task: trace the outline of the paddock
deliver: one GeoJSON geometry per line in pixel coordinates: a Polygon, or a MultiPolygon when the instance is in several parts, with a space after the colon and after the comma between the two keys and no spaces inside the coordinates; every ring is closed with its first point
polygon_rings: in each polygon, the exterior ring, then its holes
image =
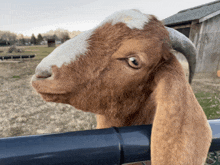
{"type": "MultiPolygon", "coordinates": [[[[0,103],[0,136],[1,138],[21,136],[47,134],[60,133],[85,130],[93,130],[96,126],[96,122],[94,114],[80,111],[69,105],[53,103],[46,103],[33,89],[29,83],[37,65],[42,60],[37,57],[20,63],[0,63],[0,103]]],[[[219,99],[220,93],[220,79],[216,77],[208,77],[204,74],[196,74],[192,82],[192,87],[195,94],[205,93],[199,97],[199,100],[206,105],[205,110],[210,109],[207,113],[209,119],[220,118],[220,103],[219,99]]],[[[183,66],[187,73],[187,64],[183,62],[183,66]]]]}

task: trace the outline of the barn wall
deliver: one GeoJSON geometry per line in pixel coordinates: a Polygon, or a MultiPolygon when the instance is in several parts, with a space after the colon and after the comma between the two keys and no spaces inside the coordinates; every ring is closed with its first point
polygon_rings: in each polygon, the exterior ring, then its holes
{"type": "Polygon", "coordinates": [[[190,38],[194,43],[195,44],[198,51],[197,62],[196,72],[211,72],[216,73],[217,69],[220,69],[219,67],[220,53],[220,15],[219,15],[200,23],[202,24],[196,25],[191,27],[192,31],[191,33],[190,31],[190,38]]]}
{"type": "Polygon", "coordinates": [[[199,31],[200,33],[201,24],[192,22],[191,26],[190,31],[189,37],[192,42],[197,46],[199,37],[198,38],[199,31]]]}
{"type": "Polygon", "coordinates": [[[175,29],[178,31],[185,35],[185,36],[189,38],[190,31],[190,27],[186,27],[188,28],[175,29]]]}

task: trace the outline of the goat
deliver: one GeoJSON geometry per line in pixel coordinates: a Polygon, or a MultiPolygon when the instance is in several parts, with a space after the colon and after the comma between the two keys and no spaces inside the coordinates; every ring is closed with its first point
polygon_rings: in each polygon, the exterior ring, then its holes
{"type": "Polygon", "coordinates": [[[189,64],[190,73],[189,82],[191,83],[195,70],[196,61],[196,50],[192,42],[186,37],[177,31],[173,29],[165,27],[155,16],[141,13],[139,10],[126,10],[115,13],[108,17],[95,28],[87,31],[66,42],[57,48],[49,55],[42,60],[36,68],[35,74],[32,78],[32,85],[45,101],[69,104],[80,110],[97,114],[97,129],[105,128],[147,124],[152,124],[151,147],[151,165],[200,165],[204,164],[208,153],[212,137],[212,133],[204,112],[195,97],[190,85],[187,81],[181,65],[176,58],[171,52],[171,48],[183,53],[189,64]]]}

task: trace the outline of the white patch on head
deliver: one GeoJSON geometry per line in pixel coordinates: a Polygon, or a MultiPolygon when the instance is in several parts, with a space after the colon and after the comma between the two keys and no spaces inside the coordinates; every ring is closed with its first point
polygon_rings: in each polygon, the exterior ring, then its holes
{"type": "Polygon", "coordinates": [[[54,50],[53,52],[43,59],[37,67],[35,71],[35,75],[43,77],[48,77],[52,75],[52,72],[51,67],[54,65],[58,67],[59,68],[64,64],[70,64],[70,62],[75,60],[77,56],[84,55],[87,51],[89,45],[87,41],[91,36],[96,28],[97,28],[103,25],[108,22],[111,22],[112,24],[113,25],[120,22],[125,23],[128,27],[132,29],[136,28],[139,29],[143,29],[145,24],[149,22],[149,20],[150,16],[142,13],[140,11],[136,10],[122,10],[124,11],[117,12],[113,14],[108,17],[99,25],[95,28],[93,29],[80,34],[77,36],[67,41],[54,50]]]}
{"type": "Polygon", "coordinates": [[[112,25],[116,24],[121,22],[126,24],[129,28],[133,29],[136,28],[141,30],[143,29],[145,24],[149,22],[149,15],[144,14],[139,11],[140,10],[136,10],[132,9],[134,10],[125,10],[117,12],[116,12],[108,17],[102,22],[101,22],[100,26],[104,25],[105,23],[112,22],[112,25]]]}
{"type": "Polygon", "coordinates": [[[67,41],[58,47],[50,54],[41,61],[37,67],[35,71],[35,73],[36,75],[47,76],[47,75],[52,73],[51,66],[55,65],[56,66],[60,68],[63,64],[70,64],[70,62],[75,60],[77,57],[78,56],[85,54],[89,45],[87,41],[89,39],[93,32],[93,30],[89,30],[89,31],[84,32],[73,38],[67,41]]]}

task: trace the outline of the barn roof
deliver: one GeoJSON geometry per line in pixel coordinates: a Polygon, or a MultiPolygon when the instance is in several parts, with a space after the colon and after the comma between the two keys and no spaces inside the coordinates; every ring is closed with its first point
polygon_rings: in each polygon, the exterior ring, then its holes
{"type": "Polygon", "coordinates": [[[171,25],[184,23],[194,21],[192,20],[197,20],[200,22],[202,22],[210,18],[219,14],[220,14],[220,0],[218,0],[216,1],[191,8],[180,11],[178,13],[171,16],[163,20],[165,25],[171,25]],[[204,18],[205,17],[207,18],[204,18]]]}

